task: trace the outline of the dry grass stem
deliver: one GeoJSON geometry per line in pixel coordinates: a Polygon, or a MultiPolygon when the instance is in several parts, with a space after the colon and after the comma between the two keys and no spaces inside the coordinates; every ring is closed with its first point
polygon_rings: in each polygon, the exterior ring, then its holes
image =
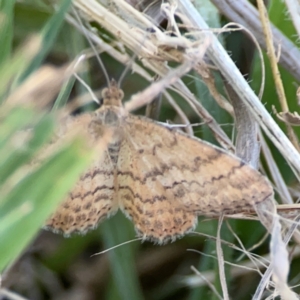
{"type": "Polygon", "coordinates": [[[251,31],[247,28],[239,24],[233,22],[226,24],[223,28],[225,29],[229,27],[233,26],[237,27],[237,29],[244,31],[250,38],[255,45],[260,59],[261,67],[261,74],[262,80],[260,88],[258,94],[258,98],[260,99],[262,98],[265,86],[265,72],[266,74],[264,60],[262,50],[256,38],[251,31]]]}
{"type": "Polygon", "coordinates": [[[300,37],[300,5],[299,1],[295,0],[285,0],[285,2],[287,6],[289,13],[293,22],[295,28],[298,34],[298,37],[300,37]]]}
{"type": "Polygon", "coordinates": [[[276,191],[279,193],[282,203],[287,204],[292,204],[293,200],[289,192],[286,184],[280,172],[276,163],[268,146],[263,135],[259,132],[260,141],[262,149],[262,153],[263,153],[267,163],[269,171],[275,185],[276,191]]]}
{"type": "Polygon", "coordinates": [[[129,101],[125,103],[125,109],[129,111],[132,111],[147,104],[151,102],[153,98],[155,98],[161,91],[165,89],[180,78],[182,76],[187,73],[191,69],[192,65],[192,61],[188,61],[184,63],[181,66],[176,69],[171,71],[169,75],[165,76],[160,80],[154,83],[142,92],[139,93],[131,97],[129,101]]]}
{"type": "MultiPolygon", "coordinates": [[[[267,54],[269,58],[274,79],[276,89],[281,107],[284,113],[289,111],[289,110],[285,94],[283,85],[277,63],[278,60],[276,56],[273,41],[272,33],[270,28],[269,21],[266,9],[263,0],[257,0],[258,8],[262,24],[262,26],[265,37],[267,49],[267,54]]],[[[293,144],[299,152],[300,149],[298,144],[298,139],[290,125],[286,123],[287,127],[288,134],[293,144]]]]}
{"type": "Polygon", "coordinates": [[[191,270],[204,281],[214,294],[217,298],[221,300],[223,299],[214,286],[206,277],[193,266],[191,266],[191,270]]]}
{"type": "MultiPolygon", "coordinates": [[[[167,100],[177,113],[180,118],[182,123],[188,125],[190,124],[190,122],[188,118],[184,112],[174,100],[169,93],[165,91],[164,94],[164,95],[167,100]]],[[[187,126],[186,129],[188,134],[193,135],[193,131],[191,126],[187,126]]]]}
{"type": "Polygon", "coordinates": [[[229,300],[228,288],[227,287],[225,272],[224,259],[223,251],[222,249],[220,235],[221,229],[223,222],[223,214],[222,214],[219,219],[217,233],[216,246],[216,250],[218,259],[219,275],[221,285],[223,294],[223,299],[228,300],[229,300]]]}
{"type": "MultiPolygon", "coordinates": [[[[266,50],[266,43],[262,29],[258,11],[249,1],[245,0],[233,1],[225,0],[211,0],[222,13],[230,20],[236,23],[238,23],[249,29],[254,35],[258,41],[262,48],[266,50]]],[[[279,30],[273,25],[271,25],[272,34],[276,44],[281,44],[281,55],[279,61],[279,63],[295,77],[299,82],[300,78],[300,52],[296,45],[292,42],[279,30]]]]}
{"type": "MultiPolygon", "coordinates": [[[[282,154],[290,165],[294,168],[297,177],[300,173],[300,156],[298,152],[290,141],[282,131],[266,110],[234,64],[218,40],[211,34],[207,32],[203,32],[203,35],[211,37],[211,44],[206,53],[219,69],[224,76],[232,86],[241,99],[246,105],[248,109],[270,139],[282,154]]],[[[186,0],[180,0],[179,8],[187,15],[194,26],[202,28],[208,28],[207,25],[191,3],[186,0]]]]}
{"type": "MultiPolygon", "coordinates": [[[[233,266],[230,270],[230,274],[232,279],[240,276],[249,274],[249,272],[256,272],[258,271],[256,267],[255,268],[252,261],[248,261],[242,263],[233,265],[233,266]]],[[[190,275],[182,279],[182,282],[188,286],[193,287],[199,287],[205,285],[206,283],[203,279],[196,275],[190,275]]],[[[202,274],[208,281],[212,282],[214,281],[215,273],[214,271],[204,271],[206,272],[202,272],[202,274]]],[[[296,258],[300,256],[300,250],[298,246],[293,252],[292,252],[292,248],[288,248],[288,251],[294,253],[293,254],[293,258],[296,258]]],[[[263,256],[260,257],[261,262],[263,260],[269,263],[270,259],[270,254],[263,256]]],[[[262,269],[266,267],[266,265],[264,264],[260,264],[258,269],[262,269]]]]}

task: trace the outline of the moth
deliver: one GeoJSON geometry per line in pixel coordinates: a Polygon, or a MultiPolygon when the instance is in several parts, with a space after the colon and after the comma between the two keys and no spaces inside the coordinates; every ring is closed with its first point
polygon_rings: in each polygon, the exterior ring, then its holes
{"type": "Polygon", "coordinates": [[[103,220],[115,214],[119,209],[132,220],[139,236],[146,240],[162,243],[175,239],[194,229],[199,215],[218,216],[223,213],[231,214],[250,210],[255,205],[274,195],[272,186],[264,176],[237,157],[211,144],[172,128],[168,127],[144,117],[132,115],[125,110],[122,103],[123,92],[113,79],[102,92],[103,104],[97,111],[69,118],[60,137],[61,140],[76,125],[81,127],[90,141],[96,141],[102,138],[106,130],[111,130],[112,136],[105,149],[93,162],[87,171],[83,173],[68,196],[46,223],[47,229],[69,235],[75,232],[84,233],[96,227],[103,220]]]}

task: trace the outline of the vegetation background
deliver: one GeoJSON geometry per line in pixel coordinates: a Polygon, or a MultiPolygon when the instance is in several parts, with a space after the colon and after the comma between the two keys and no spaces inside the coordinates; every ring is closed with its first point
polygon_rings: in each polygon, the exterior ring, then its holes
{"type": "MultiPolygon", "coordinates": [[[[38,108],[41,99],[52,87],[53,78],[48,73],[44,82],[31,82],[32,88],[41,88],[35,93],[25,92],[21,100],[16,95],[21,85],[33,73],[46,65],[54,67],[58,77],[60,68],[71,61],[85,49],[89,47],[86,37],[63,18],[70,7],[70,1],[14,0],[0,0],[0,94],[2,105],[0,113],[0,265],[2,275],[0,299],[83,299],[120,299],[125,300],[148,299],[162,300],[173,299],[219,299],[216,294],[194,270],[200,271],[217,291],[221,292],[215,248],[217,221],[201,218],[195,231],[202,234],[190,234],[171,244],[160,246],[149,243],[132,242],[97,256],[91,255],[135,238],[134,225],[120,213],[99,225],[98,229],[83,236],[75,236],[69,239],[39,229],[63,197],[90,160],[90,152],[84,146],[80,137],[72,140],[29,176],[25,166],[44,144],[48,142],[55,127],[55,114],[51,113],[69,100],[87,94],[86,88],[72,78],[60,88],[54,89],[49,97],[57,101],[46,104],[46,110],[38,108]],[[18,142],[18,131],[32,127],[35,135],[23,143],[18,142]],[[28,39],[38,33],[41,45],[30,48],[36,41],[28,45],[28,39]],[[19,99],[11,106],[10,99],[19,99]],[[26,105],[27,101],[36,105],[26,105]]],[[[239,244],[229,228],[225,223],[222,229],[222,239],[227,241],[223,246],[225,260],[231,263],[225,265],[227,285],[232,299],[240,300],[249,299],[254,293],[261,276],[257,270],[250,269],[249,260],[231,246],[239,244]]],[[[261,80],[260,61],[250,40],[241,32],[223,33],[222,42],[255,91],[258,91],[261,80]]],[[[266,259],[269,252],[269,239],[264,237],[266,233],[260,222],[245,220],[229,220],[228,222],[247,250],[258,244],[251,252],[266,259]]],[[[184,78],[187,85],[216,119],[230,137],[234,134],[232,118],[218,106],[201,80],[192,73],[184,78]]],[[[299,41],[283,0],[267,1],[270,21],[295,43],[299,41]]],[[[96,91],[100,90],[107,84],[102,69],[93,57],[89,62],[89,68],[79,75],[96,91]]],[[[267,57],[265,57],[266,69],[266,83],[262,102],[271,114],[273,104],[280,111],[277,95],[267,57]]],[[[271,151],[287,186],[293,189],[295,202],[299,187],[289,167],[278,151],[270,144],[271,151]]],[[[280,69],[290,111],[299,111],[296,97],[297,81],[288,71],[280,69]]],[[[202,15],[206,15],[206,9],[210,12],[208,20],[210,27],[219,28],[229,21],[208,1],[195,1],[202,15]]],[[[143,78],[129,72],[126,76],[122,85],[127,99],[133,94],[149,85],[143,78]]],[[[125,67],[106,53],[100,53],[101,58],[110,78],[119,79],[125,67]]],[[[290,285],[297,285],[299,281],[299,251],[294,250],[291,264],[290,285]]],[[[159,119],[176,121],[176,113],[166,101],[162,105],[159,119]]],[[[179,96],[173,95],[191,122],[200,123],[196,115],[179,96]]],[[[201,126],[194,129],[198,137],[215,143],[208,128],[201,126]]],[[[116,40],[104,29],[94,24],[99,34],[110,44],[117,45],[116,40]]],[[[83,107],[80,111],[95,109],[95,103],[83,107]]],[[[295,127],[295,134],[299,136],[299,128],[295,127]]],[[[299,287],[294,290],[299,293],[299,287]]]]}

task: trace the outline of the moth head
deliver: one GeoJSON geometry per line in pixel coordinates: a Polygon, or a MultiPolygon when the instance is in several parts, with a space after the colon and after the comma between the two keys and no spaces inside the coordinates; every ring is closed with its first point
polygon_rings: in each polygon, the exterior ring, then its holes
{"type": "Polygon", "coordinates": [[[110,86],[102,90],[103,105],[120,106],[122,106],[122,100],[124,96],[124,94],[122,90],[120,89],[119,88],[115,80],[113,79],[112,79],[109,85],[110,86]]]}

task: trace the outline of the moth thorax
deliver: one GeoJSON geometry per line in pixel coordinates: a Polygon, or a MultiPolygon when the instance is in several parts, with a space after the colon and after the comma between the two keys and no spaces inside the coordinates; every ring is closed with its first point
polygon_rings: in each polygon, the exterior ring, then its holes
{"type": "Polygon", "coordinates": [[[104,112],[103,117],[103,124],[114,127],[120,125],[120,120],[118,115],[115,111],[108,109],[108,110],[104,112]]]}

